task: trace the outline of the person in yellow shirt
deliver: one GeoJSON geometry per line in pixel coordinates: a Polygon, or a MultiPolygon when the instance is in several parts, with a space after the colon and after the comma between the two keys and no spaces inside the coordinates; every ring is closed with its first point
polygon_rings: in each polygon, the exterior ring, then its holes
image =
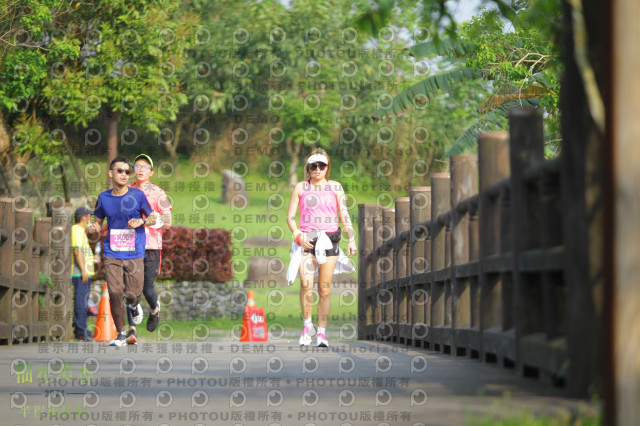
{"type": "Polygon", "coordinates": [[[86,229],[90,225],[93,212],[85,207],[81,207],[75,210],[75,223],[71,229],[71,241],[73,254],[72,259],[72,281],[74,289],[74,309],[73,318],[74,334],[76,339],[84,341],[89,341],[93,340],[93,335],[87,328],[88,304],[91,286],[91,278],[94,274],[94,258],[86,234],[86,229]]]}

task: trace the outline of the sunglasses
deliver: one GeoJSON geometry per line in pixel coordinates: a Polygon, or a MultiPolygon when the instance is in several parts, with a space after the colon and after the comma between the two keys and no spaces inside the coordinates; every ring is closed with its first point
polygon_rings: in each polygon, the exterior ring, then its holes
{"type": "Polygon", "coordinates": [[[111,169],[113,170],[117,173],[120,174],[124,173],[128,176],[131,175],[132,172],[131,169],[124,169],[118,168],[116,169],[111,169]]]}
{"type": "Polygon", "coordinates": [[[308,165],[308,166],[311,171],[316,171],[314,170],[318,169],[322,171],[327,167],[327,164],[320,162],[315,162],[317,163],[312,163],[308,165]]]}

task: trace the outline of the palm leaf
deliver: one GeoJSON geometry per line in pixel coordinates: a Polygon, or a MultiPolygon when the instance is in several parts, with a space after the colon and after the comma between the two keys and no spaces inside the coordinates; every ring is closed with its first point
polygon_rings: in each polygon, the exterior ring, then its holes
{"type": "Polygon", "coordinates": [[[504,104],[498,108],[491,110],[475,121],[453,144],[446,152],[444,156],[447,157],[463,153],[466,149],[476,144],[478,135],[488,131],[506,128],[508,123],[508,111],[512,108],[517,107],[528,108],[537,107],[539,104],[539,99],[523,99],[521,100],[504,104]]]}
{"type": "Polygon", "coordinates": [[[544,85],[544,86],[548,88],[552,87],[556,87],[555,86],[554,82],[550,81],[548,76],[543,72],[540,72],[533,74],[534,79],[544,85]]]}
{"type": "Polygon", "coordinates": [[[381,29],[388,25],[393,15],[394,0],[379,0],[372,4],[369,4],[369,8],[361,15],[355,19],[354,23],[357,28],[362,32],[368,33],[376,37],[381,29]]]}
{"type": "Polygon", "coordinates": [[[490,96],[478,107],[478,112],[483,113],[496,109],[506,104],[515,102],[524,99],[540,99],[549,93],[548,89],[539,85],[533,85],[523,88],[519,86],[507,85],[510,87],[502,87],[494,94],[490,96]]]}
{"type": "Polygon", "coordinates": [[[381,108],[374,112],[373,119],[377,120],[390,115],[398,115],[412,109],[421,107],[431,99],[443,92],[451,90],[457,84],[465,80],[478,77],[478,73],[468,68],[462,66],[429,77],[421,82],[417,83],[394,97],[392,101],[388,107],[381,108]]]}
{"type": "Polygon", "coordinates": [[[407,53],[416,59],[431,56],[438,56],[461,57],[465,54],[465,52],[460,41],[448,39],[442,39],[440,40],[435,40],[416,44],[406,49],[407,53]]]}

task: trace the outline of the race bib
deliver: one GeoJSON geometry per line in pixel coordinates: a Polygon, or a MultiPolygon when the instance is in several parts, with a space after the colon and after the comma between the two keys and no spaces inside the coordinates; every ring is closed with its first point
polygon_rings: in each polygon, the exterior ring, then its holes
{"type": "Polygon", "coordinates": [[[135,229],[112,229],[110,232],[110,247],[112,251],[135,251],[135,229]]]}

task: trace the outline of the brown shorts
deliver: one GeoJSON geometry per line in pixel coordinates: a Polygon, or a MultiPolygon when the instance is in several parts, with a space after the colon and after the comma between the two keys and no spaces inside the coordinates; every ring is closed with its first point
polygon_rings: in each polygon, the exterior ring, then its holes
{"type": "Polygon", "coordinates": [[[144,258],[126,259],[117,259],[105,256],[103,259],[108,289],[109,290],[111,311],[117,331],[123,331],[125,326],[125,303],[135,306],[139,303],[143,288],[144,278],[144,258]]]}

